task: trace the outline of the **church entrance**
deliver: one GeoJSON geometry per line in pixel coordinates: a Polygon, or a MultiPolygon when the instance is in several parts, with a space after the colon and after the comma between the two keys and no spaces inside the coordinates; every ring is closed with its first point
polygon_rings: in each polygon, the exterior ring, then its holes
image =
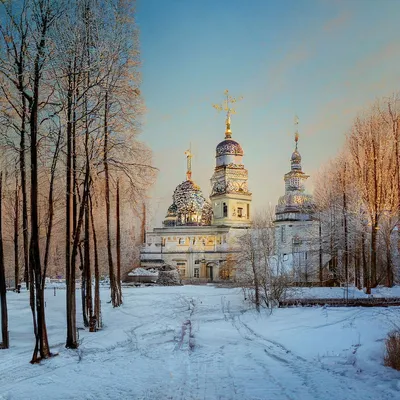
{"type": "Polygon", "coordinates": [[[218,268],[215,262],[208,262],[206,266],[206,271],[207,277],[209,280],[209,281],[213,282],[215,277],[217,277],[218,280],[218,268]]]}
{"type": "Polygon", "coordinates": [[[211,264],[212,265],[207,265],[207,278],[210,279],[211,283],[213,280],[213,265],[211,264]]]}

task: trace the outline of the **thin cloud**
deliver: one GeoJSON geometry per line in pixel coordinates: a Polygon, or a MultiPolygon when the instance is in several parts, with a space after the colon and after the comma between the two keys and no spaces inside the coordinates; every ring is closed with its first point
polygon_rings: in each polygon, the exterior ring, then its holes
{"type": "Polygon", "coordinates": [[[346,10],[347,11],[343,11],[336,17],[327,21],[324,25],[323,27],[324,31],[331,33],[335,31],[343,28],[349,22],[351,17],[351,13],[350,12],[346,10]]]}

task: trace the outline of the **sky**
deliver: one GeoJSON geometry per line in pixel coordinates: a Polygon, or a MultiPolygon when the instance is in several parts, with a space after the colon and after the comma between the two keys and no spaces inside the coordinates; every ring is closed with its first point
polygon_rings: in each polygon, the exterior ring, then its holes
{"type": "Polygon", "coordinates": [[[241,144],[245,152],[244,163],[249,172],[249,188],[253,195],[253,213],[275,204],[284,192],[283,175],[290,170],[290,157],[294,147],[294,116],[299,116],[299,150],[302,156],[303,171],[311,176],[306,185],[308,193],[313,191],[313,176],[342,149],[346,133],[357,114],[379,97],[388,95],[400,89],[400,26],[400,1],[392,0],[137,0],[137,19],[140,29],[142,64],[142,92],[147,108],[141,139],[153,150],[154,164],[159,170],[157,181],[149,194],[149,227],[160,226],[170,204],[175,187],[185,180],[186,166],[185,150],[192,146],[193,160],[193,178],[208,198],[210,191],[210,181],[215,165],[215,146],[224,139],[225,116],[212,108],[212,104],[223,102],[223,91],[227,88],[234,97],[244,96],[236,105],[237,114],[232,117],[232,137],[241,144]]]}

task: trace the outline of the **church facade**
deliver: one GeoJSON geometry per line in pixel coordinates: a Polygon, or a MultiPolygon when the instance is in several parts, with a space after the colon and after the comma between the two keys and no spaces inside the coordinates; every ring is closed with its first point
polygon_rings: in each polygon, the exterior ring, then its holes
{"type": "Polygon", "coordinates": [[[211,194],[209,200],[204,197],[200,188],[192,179],[191,156],[190,150],[186,152],[187,160],[187,167],[186,180],[177,186],[173,194],[173,201],[167,212],[162,228],[156,228],[146,233],[146,240],[142,247],[140,256],[142,268],[155,268],[168,264],[177,268],[183,280],[205,280],[212,281],[231,278],[235,274],[234,265],[234,259],[239,250],[237,238],[247,229],[251,227],[251,207],[252,195],[248,188],[248,171],[244,168],[243,159],[244,153],[240,144],[232,138],[230,119],[230,109],[227,113],[225,139],[216,146],[216,164],[211,180],[211,194]]]}

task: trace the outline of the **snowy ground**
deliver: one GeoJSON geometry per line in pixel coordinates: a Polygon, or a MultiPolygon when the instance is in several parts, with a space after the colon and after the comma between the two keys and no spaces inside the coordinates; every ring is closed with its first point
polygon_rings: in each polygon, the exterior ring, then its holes
{"type": "MultiPolygon", "coordinates": [[[[243,302],[240,290],[215,288],[211,286],[184,286],[180,287],[151,287],[124,289],[124,306],[115,310],[103,301],[104,330],[96,333],[80,332],[81,345],[79,351],[65,350],[65,290],[58,290],[55,298],[52,290],[47,290],[47,320],[50,344],[58,356],[34,366],[29,364],[33,343],[27,294],[8,293],[11,349],[0,353],[0,399],[168,399],[179,400],[248,399],[279,400],[284,399],[353,400],[400,399],[400,373],[382,366],[383,340],[389,330],[400,324],[400,308],[298,308],[276,309],[271,316],[265,312],[258,315],[243,302]]],[[[105,289],[102,293],[104,300],[108,294],[105,289]]]]}
{"type": "Polygon", "coordinates": [[[391,288],[380,286],[371,290],[371,296],[368,295],[362,290],[349,286],[348,288],[344,287],[315,287],[295,288],[289,289],[288,297],[296,298],[305,298],[310,299],[314,298],[333,299],[343,299],[347,298],[351,299],[356,298],[363,298],[372,297],[377,298],[388,297],[400,297],[400,286],[395,286],[391,288]]]}

